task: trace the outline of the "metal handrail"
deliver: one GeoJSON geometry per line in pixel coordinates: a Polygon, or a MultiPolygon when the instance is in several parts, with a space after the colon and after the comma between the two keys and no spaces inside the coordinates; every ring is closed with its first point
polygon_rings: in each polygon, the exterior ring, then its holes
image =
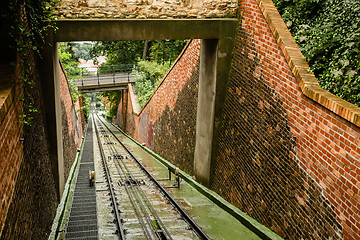
{"type": "Polygon", "coordinates": [[[106,65],[96,66],[98,65],[87,67],[78,67],[78,69],[81,69],[83,75],[83,69],[92,69],[97,68],[97,72],[100,74],[105,73],[112,73],[117,72],[126,73],[134,71],[132,70],[137,70],[138,68],[136,63],[132,64],[128,64],[114,65],[106,65]]]}
{"type": "Polygon", "coordinates": [[[135,75],[134,71],[138,70],[138,67],[136,63],[132,64],[128,64],[110,65],[95,66],[83,67],[78,67],[76,70],[80,76],[81,73],[81,85],[84,86],[84,82],[89,81],[97,81],[97,85],[100,85],[101,79],[102,76],[106,76],[107,74],[109,81],[112,77],[112,83],[115,85],[119,79],[124,79],[119,81],[122,81],[120,82],[126,81],[125,79],[127,78],[127,82],[130,82],[131,78],[131,76],[135,75]]]}

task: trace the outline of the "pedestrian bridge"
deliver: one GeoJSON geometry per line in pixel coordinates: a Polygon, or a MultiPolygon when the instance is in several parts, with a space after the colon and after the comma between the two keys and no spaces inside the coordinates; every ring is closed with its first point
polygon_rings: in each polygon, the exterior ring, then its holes
{"type": "Polygon", "coordinates": [[[134,83],[138,75],[137,68],[136,64],[123,64],[121,65],[107,65],[101,66],[81,67],[77,69],[77,73],[78,77],[75,83],[77,87],[79,92],[83,93],[90,92],[108,91],[115,90],[119,90],[126,89],[127,83],[134,83]]]}

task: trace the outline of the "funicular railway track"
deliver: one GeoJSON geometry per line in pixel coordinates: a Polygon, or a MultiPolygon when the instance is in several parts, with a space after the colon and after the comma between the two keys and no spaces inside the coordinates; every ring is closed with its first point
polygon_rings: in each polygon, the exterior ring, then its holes
{"type": "Polygon", "coordinates": [[[105,173],[110,193],[117,231],[117,235],[121,239],[210,239],[173,198],[169,195],[164,186],[161,185],[142,164],[140,160],[124,145],[116,135],[98,115],[92,114],[96,134],[105,173]]]}

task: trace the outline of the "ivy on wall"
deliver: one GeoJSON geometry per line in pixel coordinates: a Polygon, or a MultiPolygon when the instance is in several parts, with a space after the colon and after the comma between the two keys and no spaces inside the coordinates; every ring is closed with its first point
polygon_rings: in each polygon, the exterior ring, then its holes
{"type": "Polygon", "coordinates": [[[275,5],[295,39],[319,82],[323,88],[348,101],[360,107],[360,1],[356,0],[274,0],[275,5]]]}
{"type": "Polygon", "coordinates": [[[56,0],[14,0],[5,2],[1,10],[1,20],[7,23],[9,27],[5,30],[10,40],[8,47],[12,49],[12,51],[17,53],[20,72],[20,78],[17,83],[22,91],[23,95],[22,99],[24,108],[23,114],[20,116],[22,123],[30,125],[31,123],[33,113],[38,112],[38,110],[35,106],[31,90],[34,86],[34,79],[35,57],[37,53],[39,57],[40,55],[41,46],[45,44],[46,33],[51,29],[56,30],[54,21],[54,17],[51,12],[53,6],[58,3],[56,0]]]}

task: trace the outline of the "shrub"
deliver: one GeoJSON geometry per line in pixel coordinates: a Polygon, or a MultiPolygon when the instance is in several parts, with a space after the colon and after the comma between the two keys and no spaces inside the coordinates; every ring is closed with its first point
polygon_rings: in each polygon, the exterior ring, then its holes
{"type": "Polygon", "coordinates": [[[141,107],[143,107],[152,94],[167,71],[168,69],[168,64],[164,64],[164,65],[158,63],[154,61],[140,61],[138,64],[138,68],[137,73],[138,75],[135,84],[135,89],[136,93],[138,96],[139,103],[141,107]]]}
{"type": "Polygon", "coordinates": [[[360,60],[359,56],[360,52],[360,2],[347,0],[274,0],[275,4],[294,37],[320,84],[323,88],[348,101],[360,107],[360,60]]]}

